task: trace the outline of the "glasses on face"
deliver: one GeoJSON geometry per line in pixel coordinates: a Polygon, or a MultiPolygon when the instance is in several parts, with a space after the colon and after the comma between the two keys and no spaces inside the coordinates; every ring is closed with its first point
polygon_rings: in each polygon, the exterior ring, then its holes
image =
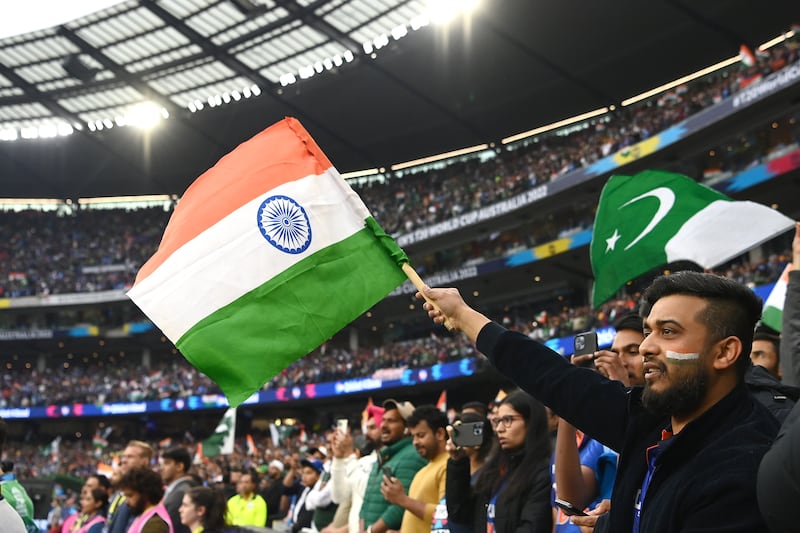
{"type": "Polygon", "coordinates": [[[501,426],[506,429],[510,428],[512,424],[515,420],[524,418],[520,415],[507,415],[500,417],[495,417],[491,420],[493,427],[497,428],[501,426]]]}

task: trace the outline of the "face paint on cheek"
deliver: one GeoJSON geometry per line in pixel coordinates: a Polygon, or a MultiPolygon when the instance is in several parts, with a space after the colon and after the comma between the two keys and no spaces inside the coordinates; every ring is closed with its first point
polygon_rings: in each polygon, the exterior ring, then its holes
{"type": "Polygon", "coordinates": [[[671,351],[666,351],[666,358],[671,361],[677,363],[683,363],[697,361],[700,357],[700,353],[682,353],[671,351]]]}

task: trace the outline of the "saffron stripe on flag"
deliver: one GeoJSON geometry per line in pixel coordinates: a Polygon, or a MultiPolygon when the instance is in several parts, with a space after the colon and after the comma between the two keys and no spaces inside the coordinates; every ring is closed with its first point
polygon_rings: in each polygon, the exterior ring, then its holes
{"type": "Polygon", "coordinates": [[[146,277],[159,267],[164,260],[184,245],[251,200],[284,183],[312,175],[321,174],[334,166],[296,119],[288,118],[277,125],[263,131],[240,145],[197,179],[184,193],[183,198],[191,197],[191,203],[174,212],[165,231],[157,252],[141,268],[137,276],[137,281],[146,277]]]}
{"type": "Polygon", "coordinates": [[[249,202],[176,251],[152,274],[136,283],[129,294],[174,344],[193,325],[218,309],[232,302],[244,294],[262,285],[265,281],[297,263],[304,257],[362,230],[369,213],[363,206],[354,213],[350,210],[341,209],[347,198],[345,190],[330,187],[330,183],[342,180],[337,176],[326,173],[287,183],[249,202]],[[261,234],[256,223],[257,208],[266,197],[287,194],[306,208],[313,236],[310,247],[302,254],[277,253],[261,234]],[[195,302],[178,313],[164,306],[164,302],[195,302]]]}

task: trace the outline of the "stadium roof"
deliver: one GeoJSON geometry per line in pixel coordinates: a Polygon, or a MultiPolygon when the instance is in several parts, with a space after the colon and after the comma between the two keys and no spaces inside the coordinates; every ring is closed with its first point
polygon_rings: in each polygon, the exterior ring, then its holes
{"type": "Polygon", "coordinates": [[[504,137],[621,102],[645,91],[737,55],[742,43],[754,48],[800,23],[800,5],[794,0],[776,0],[767,4],[746,0],[612,0],[563,0],[555,3],[529,0],[483,0],[472,15],[459,15],[448,25],[424,24],[425,0],[132,0],[54,28],[0,40],[0,138],[35,137],[0,141],[0,197],[54,198],[181,193],[192,180],[239,143],[286,115],[299,117],[341,172],[381,167],[452,150],[499,141],[504,137]],[[169,116],[150,131],[117,125],[147,119],[169,116]]]}

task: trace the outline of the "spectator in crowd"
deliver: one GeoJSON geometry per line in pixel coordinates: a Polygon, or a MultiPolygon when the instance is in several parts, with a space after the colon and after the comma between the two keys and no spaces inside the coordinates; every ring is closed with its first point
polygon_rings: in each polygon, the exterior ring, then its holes
{"type": "MultiPolygon", "coordinates": [[[[800,448],[800,403],[797,403],[784,422],[773,446],[765,455],[760,465],[758,475],[758,505],[772,533],[787,533],[797,530],[796,515],[793,507],[800,499],[800,457],[797,452],[800,448]]],[[[795,227],[792,267],[789,276],[783,310],[782,325],[781,359],[784,381],[800,384],[800,367],[797,363],[800,356],[800,222],[795,227]]]]}
{"type": "Polygon", "coordinates": [[[314,508],[307,505],[307,500],[309,495],[317,484],[324,469],[322,462],[318,459],[312,458],[305,458],[299,462],[302,490],[299,494],[292,511],[292,533],[299,533],[304,528],[311,528],[313,522],[314,508]]]}
{"type": "Polygon", "coordinates": [[[622,453],[606,528],[610,531],[675,531],[685,529],[744,531],[764,530],[765,526],[756,506],[755,479],[759,462],[777,432],[777,421],[749,394],[743,384],[755,325],[761,313],[761,302],[750,289],[716,275],[680,272],[656,279],[644,294],[645,340],[641,343],[646,383],[644,389],[629,389],[596,373],[575,368],[545,346],[513,332],[508,332],[465,304],[455,289],[425,289],[424,293],[439,309],[426,302],[424,307],[437,324],[447,319],[455,329],[463,330],[500,371],[548,403],[555,412],[601,442],[622,453]],[[619,502],[636,502],[633,507],[619,502]]]}
{"type": "Polygon", "coordinates": [[[34,520],[34,507],[33,502],[24,487],[17,481],[14,471],[14,463],[10,461],[3,461],[1,464],[0,479],[0,490],[7,501],[18,513],[21,517],[29,533],[39,533],[39,529],[34,520]]]}
{"type": "Polygon", "coordinates": [[[163,503],[169,514],[173,525],[174,533],[192,533],[180,521],[179,509],[186,491],[198,483],[188,474],[192,463],[192,457],[186,448],[178,446],[165,450],[161,455],[161,477],[166,487],[164,492],[163,503]]]}
{"type": "MultiPolygon", "coordinates": [[[[485,404],[478,402],[467,402],[454,419],[453,426],[448,426],[448,439],[445,446],[449,455],[446,479],[446,484],[449,479],[450,461],[461,461],[469,463],[470,486],[474,489],[480,469],[484,466],[486,459],[494,444],[494,434],[486,415],[481,415],[476,412],[476,406],[469,407],[473,404],[481,405],[486,408],[485,404]],[[452,434],[457,427],[465,423],[479,423],[482,427],[482,440],[479,446],[458,446],[453,443],[452,434]]],[[[467,523],[461,522],[449,517],[447,505],[447,495],[445,490],[445,497],[440,500],[434,512],[431,528],[431,533],[469,533],[473,531],[473,525],[471,521],[467,523]]]]}
{"type": "Polygon", "coordinates": [[[84,484],[80,497],[80,510],[66,518],[62,527],[62,533],[102,533],[106,522],[105,511],[108,505],[108,492],[103,488],[90,488],[84,484]]]}
{"type": "MultiPolygon", "coordinates": [[[[27,533],[26,527],[20,515],[9,503],[2,491],[2,487],[0,487],[0,524],[3,524],[4,532],[13,533],[27,533]]],[[[6,439],[7,427],[5,422],[0,418],[0,456],[2,456],[3,448],[6,439]]]]}
{"type": "Polygon", "coordinates": [[[348,515],[348,533],[359,533],[359,516],[369,475],[378,458],[378,451],[381,446],[381,426],[384,409],[378,406],[370,405],[366,408],[367,416],[364,447],[359,450],[355,449],[352,435],[349,431],[343,432],[338,430],[334,433],[332,445],[333,458],[331,468],[332,499],[341,506],[350,502],[350,509],[348,515]]]}
{"type": "MultiPolygon", "coordinates": [[[[103,490],[107,493],[106,500],[106,507],[108,507],[109,498],[113,496],[113,491],[110,480],[103,474],[94,473],[87,476],[83,488],[90,490],[93,490],[99,488],[103,490]]],[[[107,509],[104,509],[103,515],[107,514],[107,509]]]]}
{"type": "Polygon", "coordinates": [[[379,456],[369,476],[360,513],[361,526],[359,530],[365,530],[369,533],[384,533],[388,530],[400,530],[404,509],[389,503],[381,493],[384,476],[389,474],[399,482],[406,492],[415,474],[427,463],[415,450],[408,432],[407,421],[414,411],[414,405],[410,402],[390,399],[383,402],[384,411],[381,423],[381,442],[383,446],[379,451],[379,456]]]}
{"type": "Polygon", "coordinates": [[[595,367],[600,374],[611,379],[619,381],[626,386],[644,386],[643,359],[639,352],[639,346],[644,338],[642,318],[636,312],[630,312],[622,315],[614,321],[614,327],[616,332],[612,345],[609,350],[601,350],[593,354],[573,356],[573,364],[581,366],[588,361],[593,361],[595,367]]]}
{"type": "Polygon", "coordinates": [[[328,451],[322,445],[317,448],[312,448],[313,453],[307,459],[318,462],[322,465],[322,469],[319,473],[319,478],[307,495],[305,502],[307,508],[313,510],[312,521],[315,530],[319,531],[330,525],[333,527],[340,527],[346,524],[346,517],[339,515],[340,522],[333,524],[333,521],[336,516],[338,505],[332,501],[332,494],[330,480],[330,465],[324,462],[319,456],[325,457],[328,451]]]}
{"type": "Polygon", "coordinates": [[[765,330],[765,328],[757,328],[754,336],[753,347],[750,354],[750,358],[754,366],[760,366],[776,379],[781,381],[782,375],[779,362],[780,342],[780,337],[777,335],[765,330]]]}
{"type": "Polygon", "coordinates": [[[417,471],[412,480],[407,493],[400,482],[395,477],[384,475],[381,492],[387,502],[405,508],[400,529],[401,533],[425,533],[430,531],[433,514],[437,505],[445,495],[447,456],[445,448],[447,437],[446,427],[448,422],[445,414],[433,405],[424,405],[416,408],[406,422],[411,435],[413,444],[420,456],[426,460],[427,464],[417,471]]]}
{"type": "MultiPolygon", "coordinates": [[[[597,515],[607,513],[616,472],[617,454],[599,442],[590,438],[563,419],[559,418],[555,451],[553,459],[553,473],[555,497],[568,502],[580,509],[588,508],[594,516],[586,520],[593,521],[597,515]]],[[[572,363],[581,367],[590,359],[600,374],[623,383],[627,387],[644,385],[643,359],[638,349],[644,338],[642,318],[635,311],[620,315],[614,322],[616,333],[609,350],[601,350],[593,354],[572,356],[572,363]]],[[[556,533],[578,533],[579,529],[571,520],[564,510],[555,505],[556,533]]]]}
{"type": "Polygon", "coordinates": [[[238,526],[249,526],[264,527],[266,523],[268,510],[265,500],[255,491],[258,484],[257,475],[252,471],[241,472],[236,485],[237,494],[233,496],[228,500],[227,507],[228,513],[232,524],[238,526]]]}
{"type": "Polygon", "coordinates": [[[471,401],[465,403],[462,407],[461,412],[462,414],[470,412],[474,413],[480,416],[485,418],[488,414],[488,407],[485,403],[477,401],[471,401]]]}
{"type": "Polygon", "coordinates": [[[274,459],[268,463],[267,474],[265,478],[267,485],[260,493],[266,504],[267,508],[267,518],[266,527],[272,528],[274,521],[283,519],[286,515],[288,508],[288,498],[284,498],[284,488],[282,482],[284,475],[284,465],[279,459],[274,459]]]}
{"type": "Polygon", "coordinates": [[[221,489],[199,486],[188,489],[185,493],[179,511],[181,518],[181,523],[193,533],[225,533],[229,530],[226,518],[227,504],[224,493],[221,489]]]}
{"type": "Polygon", "coordinates": [[[135,467],[130,469],[120,478],[119,486],[124,495],[132,520],[126,533],[173,533],[173,526],[169,514],[161,501],[163,497],[164,491],[160,475],[148,467],[135,467]]]}
{"type": "MultiPolygon", "coordinates": [[[[153,455],[153,448],[144,441],[134,440],[129,442],[123,451],[118,469],[115,473],[117,482],[116,492],[109,504],[108,517],[105,532],[110,533],[126,533],[134,518],[133,514],[127,502],[121,481],[131,469],[148,469],[153,455]]],[[[112,476],[112,485],[115,480],[112,476]]],[[[159,502],[160,498],[155,503],[159,502]]]]}
{"type": "Polygon", "coordinates": [[[498,445],[478,472],[474,487],[471,481],[471,465],[457,449],[451,450],[451,457],[447,469],[447,491],[446,500],[449,520],[463,524],[470,524],[475,531],[484,530],[505,533],[522,530],[534,532],[550,532],[552,528],[552,513],[550,505],[551,482],[549,473],[550,443],[547,425],[547,414],[543,405],[522,391],[513,391],[499,402],[494,430],[498,440],[498,445]]]}
{"type": "MultiPolygon", "coordinates": [[[[744,378],[745,383],[753,396],[766,407],[779,422],[783,423],[800,397],[800,388],[783,383],[763,366],[759,364],[751,364],[746,371],[744,378]]],[[[756,347],[751,353],[751,361],[755,352],[765,352],[765,345],[773,346],[773,341],[760,340],[761,346],[756,347]]],[[[772,337],[777,344],[779,341],[776,336],[760,332],[757,327],[755,338],[772,337]]],[[[758,359],[762,360],[765,358],[759,355],[758,359]]],[[[756,340],[753,345],[756,346],[756,340]]]]}

